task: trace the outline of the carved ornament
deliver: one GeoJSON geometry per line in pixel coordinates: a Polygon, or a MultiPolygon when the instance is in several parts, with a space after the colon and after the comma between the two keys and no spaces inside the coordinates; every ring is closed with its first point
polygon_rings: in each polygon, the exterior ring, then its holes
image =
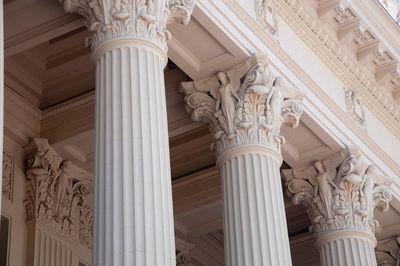
{"type": "Polygon", "coordinates": [[[365,112],[363,103],[358,91],[350,89],[345,89],[345,100],[348,112],[355,122],[362,127],[365,128],[366,124],[365,112]]]}
{"type": "Polygon", "coordinates": [[[92,49],[109,40],[125,37],[131,37],[140,38],[154,43],[166,51],[167,47],[167,40],[171,37],[166,28],[167,23],[176,22],[187,24],[195,4],[195,0],[59,0],[63,5],[66,12],[76,13],[84,17],[85,23],[90,33],[87,43],[92,49]]]}
{"type": "Polygon", "coordinates": [[[92,205],[87,201],[92,192],[92,186],[90,181],[81,177],[74,168],[71,162],[65,160],[53,150],[45,139],[35,139],[26,147],[29,151],[27,155],[26,172],[26,198],[24,202],[26,209],[27,221],[36,220],[40,221],[62,234],[72,239],[76,238],[80,239],[81,244],[87,247],[91,248],[91,237],[86,234],[91,234],[92,216],[92,205]]]}
{"type": "Polygon", "coordinates": [[[377,245],[375,249],[375,251],[377,262],[377,266],[398,266],[400,263],[400,251],[399,247],[400,243],[400,237],[395,238],[397,239],[391,239],[383,241],[380,241],[377,245]]]}
{"type": "Polygon", "coordinates": [[[282,123],[296,128],[303,110],[302,102],[303,94],[299,91],[294,89],[285,84],[282,78],[274,75],[266,55],[256,54],[243,63],[226,72],[220,72],[216,75],[203,80],[182,83],[182,90],[185,95],[186,108],[194,121],[202,121],[208,123],[215,141],[212,147],[217,155],[228,149],[245,144],[261,144],[279,151],[283,140],[280,130],[282,123]]]}
{"type": "Polygon", "coordinates": [[[277,16],[275,11],[272,5],[272,1],[270,0],[256,0],[256,11],[257,19],[258,21],[261,25],[270,35],[276,39],[278,35],[278,25],[277,16]]]}
{"type": "Polygon", "coordinates": [[[14,176],[13,172],[14,168],[13,166],[14,160],[12,155],[6,152],[3,152],[2,176],[2,197],[10,201],[12,201],[13,191],[13,182],[14,176]]]}
{"type": "Polygon", "coordinates": [[[306,207],[312,223],[312,228],[317,237],[327,233],[342,230],[352,230],[365,232],[373,236],[378,223],[373,217],[373,212],[375,208],[385,211],[389,209],[389,202],[393,198],[389,187],[390,182],[378,175],[374,166],[368,164],[358,149],[354,147],[350,147],[331,159],[315,162],[314,165],[304,170],[282,170],[282,174],[285,180],[287,194],[290,197],[293,204],[302,204],[306,207]]]}

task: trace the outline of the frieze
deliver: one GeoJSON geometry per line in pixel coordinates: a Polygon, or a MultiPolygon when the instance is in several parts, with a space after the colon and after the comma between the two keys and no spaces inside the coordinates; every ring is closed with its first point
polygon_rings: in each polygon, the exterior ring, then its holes
{"type": "Polygon", "coordinates": [[[345,88],[345,99],[347,110],[349,114],[358,125],[365,129],[366,125],[366,120],[364,106],[359,92],[355,90],[345,88]]]}
{"type": "Polygon", "coordinates": [[[277,41],[278,41],[277,36],[278,38],[278,22],[276,13],[272,5],[272,1],[270,0],[256,0],[256,11],[257,19],[258,21],[265,30],[277,41]]]}

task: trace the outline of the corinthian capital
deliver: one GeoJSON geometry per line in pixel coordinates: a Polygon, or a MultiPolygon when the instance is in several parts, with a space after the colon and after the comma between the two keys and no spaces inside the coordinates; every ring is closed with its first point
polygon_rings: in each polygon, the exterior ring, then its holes
{"type": "Polygon", "coordinates": [[[286,85],[281,77],[274,75],[266,55],[256,54],[238,66],[226,72],[220,72],[216,75],[203,80],[182,83],[182,90],[185,95],[186,107],[194,121],[203,121],[208,123],[215,140],[213,147],[217,154],[229,148],[245,144],[262,144],[279,151],[283,138],[280,134],[281,125],[286,124],[293,127],[297,126],[303,109],[302,105],[303,93],[286,85]]]}
{"type": "Polygon", "coordinates": [[[400,237],[395,238],[397,239],[390,239],[382,241],[379,241],[376,247],[376,251],[375,251],[377,262],[377,266],[398,266],[400,263],[400,237]]]}
{"type": "Polygon", "coordinates": [[[91,243],[91,228],[92,220],[91,214],[92,210],[91,202],[88,200],[91,196],[91,183],[87,176],[69,161],[65,160],[51,148],[46,139],[34,139],[26,148],[27,157],[26,170],[26,199],[23,201],[26,207],[27,221],[35,220],[45,224],[54,230],[68,237],[81,240],[81,244],[90,247],[91,243]],[[83,236],[84,228],[87,235],[83,236]]]}
{"type": "Polygon", "coordinates": [[[166,51],[167,47],[166,43],[170,35],[165,26],[171,22],[188,23],[195,4],[195,0],[59,0],[63,5],[66,12],[77,13],[84,17],[86,25],[90,33],[90,37],[87,43],[92,49],[96,48],[102,43],[109,40],[124,37],[131,37],[140,38],[154,43],[166,51]]]}
{"type": "Polygon", "coordinates": [[[392,197],[389,187],[390,182],[386,179],[378,175],[374,166],[368,164],[358,149],[354,147],[349,147],[333,158],[321,162],[317,161],[314,165],[304,170],[283,170],[282,174],[286,182],[287,193],[294,204],[301,204],[306,206],[312,223],[312,227],[317,236],[326,233],[339,230],[354,230],[361,231],[374,235],[376,226],[379,224],[373,217],[373,212],[376,207],[382,211],[387,211],[389,207],[389,203],[392,197]]]}

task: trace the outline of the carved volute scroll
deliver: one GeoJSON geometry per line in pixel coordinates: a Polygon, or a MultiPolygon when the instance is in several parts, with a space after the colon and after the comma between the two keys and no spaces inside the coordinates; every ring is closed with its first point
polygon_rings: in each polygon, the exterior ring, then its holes
{"type": "Polygon", "coordinates": [[[352,230],[365,232],[373,236],[378,222],[374,219],[373,212],[376,207],[382,211],[387,211],[389,207],[389,203],[392,198],[389,186],[390,182],[378,175],[375,167],[367,163],[359,150],[354,147],[349,147],[333,158],[321,162],[317,161],[314,165],[304,170],[283,170],[282,174],[286,182],[286,190],[288,195],[294,204],[302,204],[306,207],[312,223],[312,228],[317,237],[323,234],[339,230],[352,230]]]}
{"type": "Polygon", "coordinates": [[[123,37],[131,37],[140,38],[154,43],[163,49],[167,49],[167,41],[170,35],[166,28],[167,23],[176,22],[185,24],[189,22],[190,16],[195,4],[195,0],[59,0],[63,5],[66,12],[77,13],[83,17],[90,34],[87,44],[93,49],[106,41],[123,37]]]}
{"type": "Polygon", "coordinates": [[[26,148],[27,153],[26,174],[26,198],[24,202],[26,209],[27,221],[37,220],[71,239],[79,239],[82,245],[91,248],[91,243],[92,205],[89,199],[92,195],[92,186],[90,181],[85,177],[73,166],[71,162],[65,160],[53,150],[45,139],[34,139],[26,148]]]}
{"type": "Polygon", "coordinates": [[[207,122],[215,140],[213,148],[218,155],[227,149],[244,144],[261,144],[279,151],[283,140],[280,131],[282,123],[293,127],[297,126],[303,110],[302,103],[303,93],[286,85],[281,77],[274,75],[266,54],[254,54],[253,56],[238,66],[226,72],[221,72],[207,79],[191,82],[184,82],[181,89],[185,96],[186,107],[193,120],[207,122]]]}
{"type": "Polygon", "coordinates": [[[394,239],[390,239],[378,242],[377,247],[376,245],[375,251],[377,262],[377,266],[398,266],[400,263],[400,237],[398,237],[394,239]]]}

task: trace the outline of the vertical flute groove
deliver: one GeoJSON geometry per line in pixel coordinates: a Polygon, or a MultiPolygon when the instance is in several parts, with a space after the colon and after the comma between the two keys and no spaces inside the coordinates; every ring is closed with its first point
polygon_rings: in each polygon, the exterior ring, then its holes
{"type": "Polygon", "coordinates": [[[256,266],[291,265],[288,235],[283,235],[282,231],[287,232],[286,227],[284,209],[283,195],[279,191],[281,187],[278,161],[272,157],[267,153],[250,153],[238,154],[231,156],[222,163],[221,169],[223,192],[223,196],[225,235],[225,244],[226,264],[233,266],[252,265],[256,266]]]}
{"type": "Polygon", "coordinates": [[[111,48],[97,59],[96,76],[96,134],[95,221],[94,251],[93,264],[100,266],[148,265],[163,266],[171,266],[175,264],[175,255],[172,206],[172,195],[169,162],[164,79],[162,66],[163,58],[154,50],[127,44],[126,46],[111,48]]]}
{"type": "Polygon", "coordinates": [[[339,238],[332,237],[332,240],[326,242],[326,243],[319,247],[322,266],[350,265],[355,266],[362,266],[366,265],[371,266],[376,266],[377,264],[375,256],[374,246],[369,240],[355,236],[350,236],[351,232],[349,232],[349,237],[339,238]]]}

